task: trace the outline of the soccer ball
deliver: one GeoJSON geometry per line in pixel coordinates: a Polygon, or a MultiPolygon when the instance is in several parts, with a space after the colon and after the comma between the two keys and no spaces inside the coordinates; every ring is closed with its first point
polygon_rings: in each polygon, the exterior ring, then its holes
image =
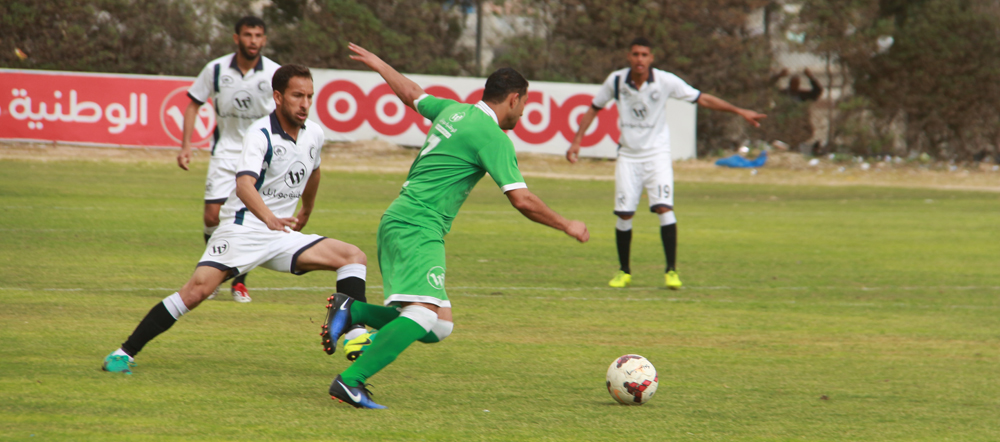
{"type": "Polygon", "coordinates": [[[656,370],[648,360],[640,355],[629,354],[617,358],[610,366],[607,372],[606,383],[609,392],[613,398],[622,404],[629,405],[641,405],[648,401],[656,392],[658,384],[658,378],[656,370]]]}

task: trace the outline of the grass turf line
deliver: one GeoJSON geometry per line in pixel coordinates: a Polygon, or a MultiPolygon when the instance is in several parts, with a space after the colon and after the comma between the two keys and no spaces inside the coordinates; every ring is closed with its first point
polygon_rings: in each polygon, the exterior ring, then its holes
{"type": "MultiPolygon", "coordinates": [[[[147,346],[132,377],[101,373],[100,359],[120,343],[152,305],[171,293],[121,288],[181,287],[202,252],[200,217],[204,166],[186,173],[169,164],[0,161],[0,296],[0,439],[128,440],[330,440],[622,440],[997,440],[1000,388],[995,381],[1000,324],[995,274],[998,214],[996,194],[884,188],[846,188],[678,183],[679,269],[687,287],[678,293],[662,290],[662,256],[655,216],[636,216],[633,265],[635,288],[619,291],[600,289],[616,268],[610,183],[531,179],[528,186],[562,214],[588,222],[593,240],[585,245],[522,218],[488,180],[476,188],[447,238],[450,296],[455,303],[456,332],[442,344],[413,346],[395,363],[372,379],[376,400],[391,407],[383,413],[359,412],[329,400],[325,393],[330,381],[348,362],[321,353],[317,333],[326,291],[252,289],[335,286],[333,273],[314,272],[300,278],[259,269],[248,278],[254,303],[207,302],[147,346]],[[660,391],[646,406],[631,408],[616,405],[604,389],[604,372],[615,356],[636,352],[649,358],[660,371],[660,391]]],[[[396,194],[403,176],[328,172],[323,178],[316,211],[305,230],[358,244],[370,257],[369,286],[382,285],[375,260],[375,230],[381,213],[396,194]]],[[[373,288],[369,299],[381,301],[381,291],[373,288]]]]}

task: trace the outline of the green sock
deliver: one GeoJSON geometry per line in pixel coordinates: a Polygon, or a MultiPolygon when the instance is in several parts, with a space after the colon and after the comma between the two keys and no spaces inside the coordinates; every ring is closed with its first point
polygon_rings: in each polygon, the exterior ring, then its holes
{"type": "Polygon", "coordinates": [[[440,340],[436,334],[432,331],[430,332],[429,332],[423,337],[419,339],[418,340],[423,343],[436,343],[440,342],[440,340]]]}
{"type": "Polygon", "coordinates": [[[350,308],[353,324],[364,324],[376,329],[380,329],[390,322],[398,317],[401,313],[395,308],[382,306],[354,301],[350,308]]]}
{"type": "Polygon", "coordinates": [[[412,343],[428,334],[424,328],[411,319],[404,317],[399,317],[378,330],[378,339],[374,340],[357,360],[340,375],[345,385],[354,386],[363,384],[366,380],[391,363],[412,343]]]}

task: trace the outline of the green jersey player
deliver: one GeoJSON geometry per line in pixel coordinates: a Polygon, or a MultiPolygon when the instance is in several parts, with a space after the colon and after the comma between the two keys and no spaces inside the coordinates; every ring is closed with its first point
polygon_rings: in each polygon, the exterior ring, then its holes
{"type": "Polygon", "coordinates": [[[335,378],[330,387],[331,396],[359,408],[386,408],[371,400],[365,386],[367,379],[389,364],[413,342],[436,343],[447,337],[453,329],[451,305],[445,290],[446,263],[443,239],[471,190],[487,172],[514,206],[527,218],[562,231],[581,242],[590,239],[585,223],[565,219],[546,206],[540,199],[529,191],[519,171],[512,143],[503,131],[513,129],[522,113],[527,99],[527,81],[515,70],[507,68],[496,71],[487,80],[482,100],[474,105],[428,96],[417,84],[401,75],[377,56],[351,43],[352,57],[379,73],[402,101],[433,122],[426,141],[410,170],[399,196],[382,216],[377,236],[378,254],[386,306],[367,304],[339,294],[331,296],[323,332],[324,350],[333,354],[338,337],[353,325],[364,324],[380,330],[365,351],[350,367],[335,378]]]}

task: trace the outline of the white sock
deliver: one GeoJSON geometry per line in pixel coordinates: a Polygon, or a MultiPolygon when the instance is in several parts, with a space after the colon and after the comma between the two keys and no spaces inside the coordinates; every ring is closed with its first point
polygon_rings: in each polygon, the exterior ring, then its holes
{"type": "Polygon", "coordinates": [[[344,338],[345,342],[352,340],[368,332],[366,328],[361,327],[355,328],[350,329],[346,334],[345,332],[344,338]]]}
{"type": "Polygon", "coordinates": [[[162,302],[168,311],[175,320],[179,318],[190,311],[186,306],[180,296],[176,291],[175,293],[165,298],[162,302]]]}
{"type": "Polygon", "coordinates": [[[659,220],[661,226],[665,226],[678,223],[673,210],[667,212],[662,214],[658,214],[659,220]]]}
{"type": "Polygon", "coordinates": [[[632,229],[632,218],[626,219],[618,217],[616,223],[616,229],[620,231],[628,231],[632,229]]]}
{"type": "Polygon", "coordinates": [[[337,281],[351,277],[356,277],[366,281],[366,265],[357,263],[352,264],[348,264],[341,267],[336,270],[337,274],[337,281]]]}
{"type": "Polygon", "coordinates": [[[126,353],[120,348],[118,349],[111,354],[114,356],[126,356],[128,357],[130,362],[134,362],[134,358],[126,353]]]}

